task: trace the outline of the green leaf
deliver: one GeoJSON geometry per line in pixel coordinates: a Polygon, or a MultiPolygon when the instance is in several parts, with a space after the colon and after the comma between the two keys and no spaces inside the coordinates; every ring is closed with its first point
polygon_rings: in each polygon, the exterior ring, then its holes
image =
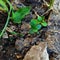
{"type": "Polygon", "coordinates": [[[3,1],[5,0],[0,0],[0,10],[3,10],[8,11],[8,8],[5,2],[3,1]]]}
{"type": "Polygon", "coordinates": [[[37,19],[32,19],[30,23],[30,24],[32,28],[36,28],[36,25],[40,23],[39,22],[37,19]]]}
{"type": "Polygon", "coordinates": [[[14,31],[9,33],[11,33],[11,34],[15,35],[19,34],[18,33],[14,31]]]}
{"type": "Polygon", "coordinates": [[[45,22],[40,23],[42,24],[42,26],[46,27],[48,24],[45,22]]]}
{"type": "Polygon", "coordinates": [[[42,21],[45,20],[45,16],[40,16],[42,17],[42,21]]]}
{"type": "Polygon", "coordinates": [[[21,14],[17,12],[13,13],[15,12],[12,12],[12,18],[14,23],[21,23],[21,19],[22,19],[20,15],[21,14]]]}
{"type": "Polygon", "coordinates": [[[36,29],[30,29],[29,32],[30,34],[34,34],[35,33],[39,31],[36,29]]]}
{"type": "Polygon", "coordinates": [[[38,32],[39,28],[40,30],[42,26],[41,26],[39,21],[36,19],[32,19],[30,23],[31,27],[30,32],[29,30],[30,34],[34,34],[34,33],[38,32]]]}
{"type": "Polygon", "coordinates": [[[45,19],[45,17],[43,16],[38,16],[37,19],[40,23],[44,21],[45,19]]]}
{"type": "Polygon", "coordinates": [[[38,16],[37,19],[39,22],[42,21],[42,17],[40,16],[38,16]]]}
{"type": "Polygon", "coordinates": [[[37,25],[37,28],[38,30],[41,29],[42,26],[40,25],[41,24],[37,25]]]}
{"type": "Polygon", "coordinates": [[[38,20],[36,19],[32,19],[30,23],[32,26],[32,24],[36,25],[39,24],[38,20]]]}
{"type": "Polygon", "coordinates": [[[23,7],[21,8],[17,11],[16,12],[12,12],[12,18],[14,23],[21,23],[21,21],[28,13],[29,15],[30,9],[30,7],[23,7]]]}
{"type": "Polygon", "coordinates": [[[29,32],[30,34],[34,34],[34,33],[38,32],[39,28],[40,30],[42,26],[40,24],[34,27],[36,28],[33,28],[32,26],[29,32]]]}

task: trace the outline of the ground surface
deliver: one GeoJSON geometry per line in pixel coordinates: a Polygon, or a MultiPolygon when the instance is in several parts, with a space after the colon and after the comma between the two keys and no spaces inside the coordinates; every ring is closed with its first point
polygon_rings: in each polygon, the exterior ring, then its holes
{"type": "MultiPolygon", "coordinates": [[[[33,45],[36,45],[40,43],[41,42],[47,42],[48,44],[48,48],[47,48],[50,58],[50,60],[59,60],[60,58],[59,59],[60,53],[60,40],[59,42],[60,38],[60,16],[59,18],[60,14],[60,11],[59,6],[60,8],[59,0],[55,1],[57,0],[55,0],[54,6],[53,4],[53,9],[56,11],[50,11],[44,15],[46,18],[47,23],[48,21],[48,26],[47,27],[43,27],[39,33],[31,35],[32,34],[28,34],[29,28],[29,23],[32,18],[36,18],[36,15],[34,13],[34,9],[39,15],[43,15],[48,9],[47,6],[44,6],[44,2],[40,0],[28,0],[24,1],[26,0],[22,0],[18,1],[20,0],[15,0],[15,3],[12,4],[14,4],[18,7],[27,6],[31,6],[32,7],[31,12],[28,16],[26,16],[22,22],[22,24],[20,25],[14,24],[11,20],[9,23],[8,27],[14,31],[18,32],[22,35],[18,36],[19,35],[13,35],[11,34],[7,31],[5,32],[3,36],[0,40],[0,60],[23,60],[25,55],[33,45]]],[[[0,12],[0,20],[3,20],[1,21],[3,22],[0,21],[0,29],[2,29],[6,21],[7,14],[5,13],[0,12]]],[[[46,1],[50,2],[47,0],[46,0],[46,1]]]]}

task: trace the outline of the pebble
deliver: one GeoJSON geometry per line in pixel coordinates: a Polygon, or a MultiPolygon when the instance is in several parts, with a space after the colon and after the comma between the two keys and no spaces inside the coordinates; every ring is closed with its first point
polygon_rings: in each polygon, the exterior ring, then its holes
{"type": "Polygon", "coordinates": [[[4,38],[8,38],[8,34],[9,33],[5,32],[2,37],[4,38]]]}

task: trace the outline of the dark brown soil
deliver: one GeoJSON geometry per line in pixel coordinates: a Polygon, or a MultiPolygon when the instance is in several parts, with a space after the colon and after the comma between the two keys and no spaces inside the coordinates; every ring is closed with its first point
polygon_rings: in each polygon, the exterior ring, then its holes
{"type": "MultiPolygon", "coordinates": [[[[28,31],[30,31],[25,28],[27,27],[24,27],[23,23],[24,25],[24,23],[28,25],[31,19],[35,17],[36,16],[32,16],[35,15],[34,12],[34,10],[40,15],[44,14],[48,9],[47,6],[43,6],[42,8],[43,2],[44,1],[40,1],[40,2],[37,0],[21,0],[22,4],[24,4],[26,6],[31,6],[32,7],[31,12],[28,16],[25,17],[20,25],[16,24],[14,24],[11,20],[9,23],[8,27],[10,28],[12,26],[16,27],[15,28],[14,32],[15,31],[19,33],[21,34],[19,35],[13,35],[6,31],[8,35],[8,38],[3,38],[3,36],[0,40],[0,60],[23,60],[24,57],[26,53],[31,47],[32,46],[37,44],[42,41],[44,42],[47,36],[45,36],[45,32],[47,31],[47,27],[44,27],[40,30],[42,31],[38,31],[40,32],[32,35],[30,34],[28,34],[28,31]]],[[[7,16],[7,14],[5,13],[0,12],[0,30],[2,30],[6,22],[7,16]]],[[[50,12],[46,14],[45,13],[46,21],[48,21],[48,18],[47,17],[49,16],[50,12]]],[[[20,5],[19,3],[17,6],[20,5]]],[[[29,29],[29,27],[27,28],[29,29]]]]}

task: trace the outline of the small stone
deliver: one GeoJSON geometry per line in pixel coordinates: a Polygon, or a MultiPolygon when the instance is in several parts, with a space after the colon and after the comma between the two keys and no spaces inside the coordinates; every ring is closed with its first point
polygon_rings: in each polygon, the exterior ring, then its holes
{"type": "Polygon", "coordinates": [[[8,38],[8,35],[6,31],[3,35],[3,38],[8,38]]]}
{"type": "Polygon", "coordinates": [[[32,39],[30,38],[26,38],[24,41],[24,46],[29,46],[30,43],[32,39]]]}
{"type": "Polygon", "coordinates": [[[21,26],[21,30],[29,30],[31,27],[29,24],[24,22],[21,26]]]}
{"type": "Polygon", "coordinates": [[[15,44],[15,48],[20,51],[24,46],[24,44],[23,40],[16,40],[15,44]]]}
{"type": "Polygon", "coordinates": [[[37,15],[33,14],[33,18],[36,18],[36,16],[37,15]]]}
{"type": "Polygon", "coordinates": [[[41,42],[41,43],[38,44],[40,45],[36,45],[32,46],[32,48],[28,51],[23,60],[49,60],[49,57],[47,51],[47,44],[45,42],[41,42]]]}
{"type": "Polygon", "coordinates": [[[19,54],[16,54],[16,58],[19,59],[23,57],[19,54]]]}
{"type": "Polygon", "coordinates": [[[12,29],[10,30],[14,30],[13,31],[17,28],[14,26],[9,27],[12,29]]]}

